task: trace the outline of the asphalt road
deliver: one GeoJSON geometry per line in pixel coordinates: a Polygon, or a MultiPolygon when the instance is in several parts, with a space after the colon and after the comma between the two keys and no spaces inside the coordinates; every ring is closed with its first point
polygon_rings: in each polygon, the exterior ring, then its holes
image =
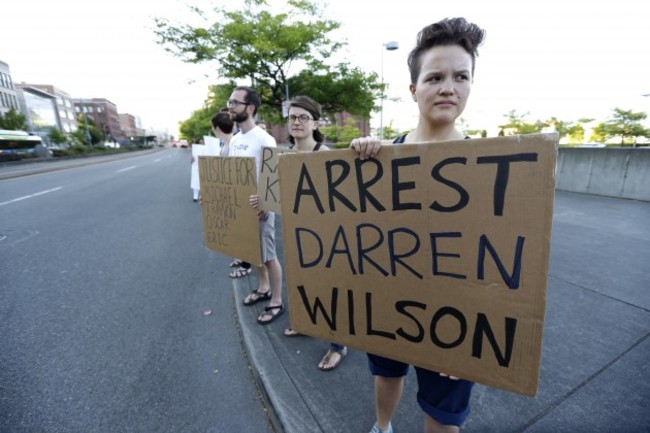
{"type": "Polygon", "coordinates": [[[73,168],[79,162],[69,162],[51,172],[0,180],[0,432],[185,432],[273,432],[267,410],[253,377],[243,348],[235,314],[232,284],[224,277],[229,259],[204,248],[200,206],[192,201],[190,185],[190,154],[188,149],[169,149],[155,152],[145,152],[107,162],[96,159],[73,168]]]}

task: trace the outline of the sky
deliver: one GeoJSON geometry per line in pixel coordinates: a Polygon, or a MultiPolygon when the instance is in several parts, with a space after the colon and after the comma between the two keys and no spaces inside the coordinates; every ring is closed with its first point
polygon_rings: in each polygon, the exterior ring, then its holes
{"type": "MultiPolygon", "coordinates": [[[[409,98],[407,58],[420,28],[446,17],[463,16],[486,30],[486,40],[479,50],[472,94],[462,118],[470,129],[487,129],[492,136],[512,109],[532,121],[555,117],[569,122],[589,117],[604,122],[616,108],[650,113],[650,88],[650,38],[643,0],[495,0],[459,0],[440,2],[425,0],[325,0],[325,16],[342,24],[333,35],[349,44],[336,57],[366,71],[382,75],[389,87],[383,111],[383,123],[400,130],[413,129],[417,123],[417,105],[409,98]],[[393,51],[384,50],[384,43],[395,40],[400,47],[393,51]]],[[[176,23],[198,23],[183,0],[8,0],[3,3],[0,30],[0,60],[8,63],[14,83],[51,84],[77,98],[105,98],[116,104],[119,112],[139,116],[143,127],[177,136],[178,122],[187,119],[206,99],[208,86],[219,82],[216,64],[190,65],[166,52],[155,41],[153,17],[165,17],[176,23]]],[[[243,7],[244,1],[220,0],[226,8],[243,7]]],[[[193,0],[193,5],[209,10],[210,0],[193,0]]],[[[370,125],[379,126],[379,113],[374,113],[370,125]]],[[[279,0],[271,0],[271,4],[285,3],[279,0]]]]}

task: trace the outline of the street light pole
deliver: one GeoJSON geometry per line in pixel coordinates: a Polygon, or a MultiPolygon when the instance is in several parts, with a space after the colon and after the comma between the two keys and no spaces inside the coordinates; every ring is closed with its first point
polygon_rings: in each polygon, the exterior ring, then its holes
{"type": "Polygon", "coordinates": [[[384,75],[383,70],[384,66],[383,61],[383,56],[384,48],[389,51],[398,50],[399,46],[397,41],[390,41],[382,44],[381,59],[381,81],[382,87],[380,101],[380,139],[382,140],[384,139],[383,116],[383,111],[384,91],[383,87],[384,81],[384,75]]]}

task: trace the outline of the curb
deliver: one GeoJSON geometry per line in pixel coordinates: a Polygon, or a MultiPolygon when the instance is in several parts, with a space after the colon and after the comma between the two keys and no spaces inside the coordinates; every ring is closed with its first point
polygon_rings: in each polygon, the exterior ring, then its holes
{"type": "Polygon", "coordinates": [[[243,301],[246,295],[253,290],[252,286],[255,280],[248,276],[244,278],[233,279],[233,287],[235,306],[243,341],[255,379],[264,399],[269,405],[269,416],[275,430],[279,433],[286,433],[325,432],[306,403],[281,359],[273,340],[281,334],[282,320],[262,327],[257,322],[257,318],[263,311],[264,303],[251,306],[244,306],[243,301]]]}

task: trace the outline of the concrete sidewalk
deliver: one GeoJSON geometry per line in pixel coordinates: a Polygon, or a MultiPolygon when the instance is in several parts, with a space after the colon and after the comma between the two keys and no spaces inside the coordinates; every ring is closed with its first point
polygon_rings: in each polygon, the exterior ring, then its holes
{"type": "MultiPolygon", "coordinates": [[[[650,432],[650,277],[647,272],[650,253],[650,203],[568,193],[556,192],[550,269],[540,383],[537,396],[532,398],[477,384],[471,402],[472,412],[462,431],[470,432],[650,432]]],[[[316,365],[328,348],[328,343],[309,337],[284,337],[282,331],[289,323],[287,313],[268,326],[261,326],[255,321],[265,304],[261,303],[251,307],[242,306],[244,297],[258,286],[254,276],[233,281],[237,313],[248,354],[261,388],[268,399],[277,430],[289,433],[364,433],[369,431],[374,421],[373,380],[368,371],[365,353],[351,349],[339,368],[330,372],[321,372],[316,365]]],[[[422,432],[423,416],[417,404],[415,374],[411,368],[393,424],[395,433],[422,432]]],[[[278,226],[278,254],[283,257],[281,230],[278,226]]]]}

